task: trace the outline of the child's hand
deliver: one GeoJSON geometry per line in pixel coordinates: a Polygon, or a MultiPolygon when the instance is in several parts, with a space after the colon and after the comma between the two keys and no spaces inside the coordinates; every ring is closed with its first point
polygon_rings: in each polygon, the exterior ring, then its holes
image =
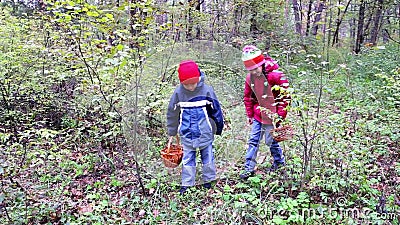
{"type": "Polygon", "coordinates": [[[252,125],[253,123],[253,118],[247,118],[247,121],[248,125],[252,125]]]}

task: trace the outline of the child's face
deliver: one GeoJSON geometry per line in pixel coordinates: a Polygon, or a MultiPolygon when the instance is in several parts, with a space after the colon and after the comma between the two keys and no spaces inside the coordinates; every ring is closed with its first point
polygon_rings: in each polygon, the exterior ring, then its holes
{"type": "Polygon", "coordinates": [[[251,75],[255,75],[260,76],[262,73],[262,67],[260,66],[254,69],[249,71],[251,75]]]}
{"type": "Polygon", "coordinates": [[[184,88],[190,91],[194,91],[197,86],[198,83],[193,83],[191,84],[182,84],[184,88]]]}

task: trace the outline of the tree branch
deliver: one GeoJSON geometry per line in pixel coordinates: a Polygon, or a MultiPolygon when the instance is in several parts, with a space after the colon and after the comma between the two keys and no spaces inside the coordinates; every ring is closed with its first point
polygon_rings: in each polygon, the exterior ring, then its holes
{"type": "Polygon", "coordinates": [[[388,38],[398,44],[400,44],[400,41],[394,39],[390,34],[387,29],[384,29],[384,30],[388,36],[388,38]]]}

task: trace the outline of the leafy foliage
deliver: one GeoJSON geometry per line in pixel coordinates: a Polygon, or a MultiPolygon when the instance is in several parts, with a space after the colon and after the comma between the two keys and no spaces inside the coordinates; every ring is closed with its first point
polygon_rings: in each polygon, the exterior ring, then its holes
{"type": "MultiPolygon", "coordinates": [[[[270,55],[277,59],[294,89],[288,120],[297,130],[295,140],[281,143],[288,165],[274,173],[265,171],[271,165],[268,147],[261,145],[257,174],[246,181],[239,180],[249,129],[245,124],[245,114],[241,99],[244,73],[233,62],[231,67],[219,63],[220,54],[210,54],[217,58],[209,62],[205,57],[198,62],[207,76],[207,82],[213,85],[222,104],[227,125],[221,137],[217,137],[214,148],[219,178],[214,182],[212,190],[204,190],[200,185],[192,188],[183,196],[178,194],[180,169],[164,169],[158,153],[165,144],[164,115],[168,98],[176,84],[176,64],[167,64],[160,73],[147,74],[146,65],[153,63],[151,56],[160,57],[162,52],[176,53],[167,47],[175,46],[168,40],[158,40],[161,46],[152,46],[147,34],[162,31],[153,22],[154,6],[150,0],[129,5],[125,3],[109,9],[79,1],[55,1],[42,18],[32,13],[30,18],[12,16],[10,7],[1,8],[0,71],[0,183],[0,224],[170,224],[320,224],[322,218],[325,224],[358,224],[366,221],[379,224],[386,222],[398,223],[400,182],[399,145],[399,84],[398,45],[364,49],[361,55],[349,55],[340,49],[305,49],[298,45],[301,39],[285,39],[272,46],[270,55]],[[127,14],[136,20],[128,25],[127,14]]],[[[233,53],[228,60],[241,60],[233,53]]],[[[166,25],[165,29],[173,29],[173,24],[166,25]]],[[[203,56],[211,51],[204,47],[203,56]]]]}

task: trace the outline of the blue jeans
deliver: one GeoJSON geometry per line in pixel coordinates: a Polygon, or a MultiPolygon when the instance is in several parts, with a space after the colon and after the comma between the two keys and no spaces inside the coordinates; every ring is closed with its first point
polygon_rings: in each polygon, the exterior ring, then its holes
{"type": "MultiPolygon", "coordinates": [[[[182,170],[182,186],[195,186],[196,164],[196,151],[193,147],[184,145],[183,148],[182,170]]],[[[216,175],[216,171],[212,143],[210,145],[200,150],[201,159],[202,163],[202,178],[205,183],[215,180],[216,175]]]]}
{"type": "Polygon", "coordinates": [[[246,155],[245,170],[250,172],[254,171],[256,164],[256,159],[259,147],[259,144],[264,134],[265,136],[265,141],[266,145],[270,147],[270,151],[272,156],[274,160],[274,165],[285,164],[285,159],[281,147],[278,145],[280,144],[273,139],[269,132],[273,127],[273,125],[266,125],[254,119],[253,122],[252,128],[248,142],[248,149],[246,155]]]}

